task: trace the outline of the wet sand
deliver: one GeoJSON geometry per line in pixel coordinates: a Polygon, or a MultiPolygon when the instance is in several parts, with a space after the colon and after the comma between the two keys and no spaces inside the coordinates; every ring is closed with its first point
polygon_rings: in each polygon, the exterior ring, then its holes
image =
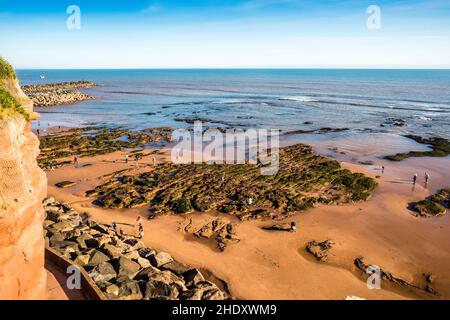
{"type": "MultiPolygon", "coordinates": [[[[357,296],[369,299],[450,299],[450,216],[426,219],[414,217],[407,207],[409,202],[422,199],[440,188],[448,186],[450,158],[415,158],[396,163],[378,160],[376,167],[342,163],[345,167],[374,176],[380,176],[379,185],[370,201],[340,206],[321,206],[289,218],[286,222],[297,221],[297,233],[265,231],[260,228],[274,223],[270,221],[252,221],[240,222],[230,216],[222,214],[192,214],[188,216],[165,215],[143,222],[145,232],[144,241],[147,246],[169,252],[177,259],[190,265],[210,270],[219,278],[226,281],[233,297],[244,299],[343,299],[347,296],[357,296]],[[381,290],[369,290],[364,279],[354,265],[354,259],[362,255],[368,263],[375,264],[409,282],[420,283],[423,273],[431,273],[434,278],[432,286],[439,295],[418,294],[402,289],[397,289],[383,283],[381,290]],[[237,235],[242,241],[220,252],[209,242],[194,238],[191,233],[218,215],[237,224],[237,235]],[[318,262],[305,251],[305,245],[312,240],[322,241],[331,238],[335,243],[326,262],[318,262]],[[426,188],[420,184],[426,170],[432,175],[431,183],[426,188]],[[413,190],[410,178],[416,171],[419,175],[419,182],[413,190]],[[192,225],[187,234],[184,229],[192,217],[192,225]],[[386,169],[383,175],[380,168],[383,163],[386,169]]],[[[110,224],[112,220],[122,223],[133,224],[138,215],[147,216],[148,206],[131,209],[104,209],[93,206],[92,199],[84,197],[84,192],[101,183],[99,176],[129,167],[131,173],[152,170],[152,156],[144,157],[136,168],[134,159],[125,164],[125,150],[111,154],[80,159],[80,167],[66,166],[47,172],[49,186],[48,193],[59,201],[67,202],[80,212],[87,212],[97,221],[110,224]],[[64,180],[76,181],[78,185],[65,189],[57,189],[54,184],[64,180]]],[[[165,155],[155,155],[157,162],[168,161],[169,157],[165,155]]],[[[131,227],[125,227],[125,233],[137,232],[131,227]]]]}

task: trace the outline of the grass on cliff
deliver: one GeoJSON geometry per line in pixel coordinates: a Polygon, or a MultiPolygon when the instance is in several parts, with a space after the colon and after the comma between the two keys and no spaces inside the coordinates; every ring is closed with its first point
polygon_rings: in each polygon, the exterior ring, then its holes
{"type": "Polygon", "coordinates": [[[0,79],[7,80],[16,79],[16,76],[14,70],[10,64],[4,59],[1,56],[0,59],[0,79]]]}
{"type": "Polygon", "coordinates": [[[29,115],[17,100],[0,84],[0,120],[17,115],[18,114],[22,115],[28,122],[29,119],[29,115]]]}

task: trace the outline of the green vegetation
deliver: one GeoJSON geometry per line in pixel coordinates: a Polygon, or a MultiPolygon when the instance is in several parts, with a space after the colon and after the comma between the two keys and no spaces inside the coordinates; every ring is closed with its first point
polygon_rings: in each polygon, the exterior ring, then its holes
{"type": "Polygon", "coordinates": [[[436,216],[444,215],[446,212],[446,208],[450,208],[450,188],[440,190],[437,194],[433,195],[426,199],[416,202],[410,204],[411,209],[417,212],[419,216],[425,217],[436,216]]]}
{"type": "MultiPolygon", "coordinates": [[[[152,128],[139,131],[131,131],[120,128],[111,128],[98,126],[100,127],[87,127],[80,129],[79,128],[71,129],[62,133],[51,135],[39,136],[41,152],[38,158],[38,164],[43,168],[57,167],[71,162],[66,159],[75,155],[81,157],[87,157],[110,153],[126,148],[131,148],[140,147],[148,143],[158,141],[163,139],[169,141],[171,130],[170,128],[152,128]]],[[[137,154],[138,159],[149,154],[137,154]]]]}
{"type": "Polygon", "coordinates": [[[175,165],[171,163],[160,164],[152,171],[133,176],[119,174],[93,190],[88,191],[86,195],[96,197],[95,203],[103,207],[126,208],[149,204],[154,214],[177,213],[189,212],[193,209],[199,212],[215,210],[236,215],[242,219],[264,217],[282,214],[286,215],[312,208],[317,203],[330,204],[366,200],[376,185],[376,181],[361,174],[342,169],[339,162],[314,154],[310,146],[300,144],[280,149],[280,167],[278,173],[272,176],[262,176],[260,173],[261,165],[238,164],[218,165],[196,164],[175,165]],[[250,197],[254,201],[250,207],[248,203],[250,197]]]}
{"type": "Polygon", "coordinates": [[[16,76],[14,70],[10,64],[5,60],[1,57],[0,58],[0,80],[7,80],[16,79],[16,76]]]}
{"type": "Polygon", "coordinates": [[[0,84],[0,120],[2,120],[8,117],[14,116],[18,114],[22,115],[28,122],[29,118],[29,115],[16,99],[0,84]]]}
{"type": "Polygon", "coordinates": [[[389,160],[396,161],[400,161],[408,158],[415,157],[428,157],[426,156],[435,157],[444,157],[450,154],[450,141],[446,139],[438,137],[427,138],[423,138],[419,136],[412,135],[408,135],[405,137],[412,139],[417,142],[423,144],[427,144],[431,146],[432,150],[428,151],[411,151],[407,153],[400,153],[393,155],[386,156],[385,158],[389,160]]]}

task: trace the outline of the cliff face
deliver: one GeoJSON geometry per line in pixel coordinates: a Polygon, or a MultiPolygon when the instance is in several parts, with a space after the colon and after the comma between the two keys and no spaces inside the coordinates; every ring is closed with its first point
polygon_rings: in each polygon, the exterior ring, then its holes
{"type": "Polygon", "coordinates": [[[39,141],[29,128],[29,118],[33,118],[32,103],[23,93],[14,74],[6,72],[12,69],[0,57],[0,299],[40,299],[45,298],[46,274],[44,267],[44,252],[45,248],[42,225],[44,218],[42,203],[47,191],[45,174],[37,165],[36,158],[39,152],[39,141]]]}

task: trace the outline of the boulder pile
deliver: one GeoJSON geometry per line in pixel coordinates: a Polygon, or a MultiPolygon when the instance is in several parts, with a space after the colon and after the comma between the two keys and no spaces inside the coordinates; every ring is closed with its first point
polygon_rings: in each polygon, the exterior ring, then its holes
{"type": "Polygon", "coordinates": [[[98,223],[88,217],[87,214],[81,215],[68,205],[56,201],[52,198],[47,198],[43,203],[46,213],[46,219],[44,223],[44,231],[46,244],[57,251],[80,267],[84,268],[95,283],[105,294],[109,299],[118,300],[147,300],[154,299],[165,300],[169,299],[192,300],[221,300],[230,299],[229,295],[221,290],[216,284],[206,280],[200,271],[175,260],[170,254],[163,252],[158,252],[151,248],[146,247],[142,242],[130,236],[119,237],[111,226],[98,223]]]}

